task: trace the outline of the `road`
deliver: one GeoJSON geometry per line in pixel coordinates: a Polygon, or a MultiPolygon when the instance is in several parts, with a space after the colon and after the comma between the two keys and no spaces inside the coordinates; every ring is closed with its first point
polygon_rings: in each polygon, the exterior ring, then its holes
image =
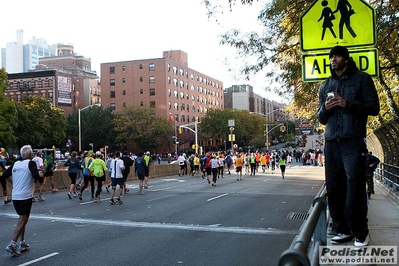
{"type": "MultiPolygon", "coordinates": [[[[236,175],[226,175],[217,181],[217,186],[213,187],[199,176],[168,177],[150,180],[150,188],[145,191],[145,195],[138,195],[138,181],[129,181],[130,193],[124,195],[122,205],[112,205],[108,203],[110,194],[103,190],[101,203],[94,203],[88,198],[89,192],[84,193],[82,202],[76,198],[68,199],[66,191],[45,194],[46,201],[34,203],[30,220],[27,226],[26,239],[31,246],[31,250],[25,252],[19,257],[13,257],[5,251],[0,252],[1,265],[196,265],[277,265],[280,254],[289,247],[303,222],[301,219],[289,219],[290,215],[294,213],[304,214],[308,211],[314,197],[324,182],[323,168],[298,165],[287,168],[285,180],[281,179],[280,173],[258,173],[254,176],[245,176],[243,181],[236,181],[236,175]]],[[[17,221],[17,216],[12,205],[0,205],[0,221],[1,225],[0,246],[6,247],[10,240],[17,221]]]]}

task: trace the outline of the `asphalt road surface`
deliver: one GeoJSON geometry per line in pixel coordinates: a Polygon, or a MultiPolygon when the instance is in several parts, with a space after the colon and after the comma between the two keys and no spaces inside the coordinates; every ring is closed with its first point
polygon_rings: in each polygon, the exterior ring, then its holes
{"type": "MultiPolygon", "coordinates": [[[[0,265],[121,265],[250,265],[277,265],[281,253],[288,248],[304,220],[290,218],[293,213],[307,213],[315,196],[324,182],[324,171],[323,167],[303,166],[298,164],[287,168],[285,180],[282,179],[278,168],[274,175],[269,171],[251,176],[244,176],[242,181],[237,181],[235,173],[219,179],[215,188],[199,176],[174,176],[150,180],[150,187],[144,191],[145,195],[138,195],[138,181],[128,181],[130,192],[122,196],[124,203],[120,205],[109,205],[109,195],[104,188],[100,203],[93,203],[90,198],[90,192],[84,192],[82,202],[77,198],[69,199],[65,191],[44,194],[46,201],[33,203],[31,216],[26,229],[26,240],[31,245],[31,249],[22,253],[21,257],[13,257],[3,249],[0,253],[0,265]]],[[[12,204],[0,206],[0,247],[5,248],[10,241],[17,221],[17,216],[12,204]]]]}

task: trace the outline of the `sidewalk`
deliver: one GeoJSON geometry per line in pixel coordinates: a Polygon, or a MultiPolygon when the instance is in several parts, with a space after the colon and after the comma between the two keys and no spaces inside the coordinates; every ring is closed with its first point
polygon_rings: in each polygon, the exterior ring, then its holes
{"type": "MultiPolygon", "coordinates": [[[[370,245],[377,246],[399,246],[399,203],[394,200],[386,191],[386,189],[382,184],[375,180],[375,194],[371,196],[369,203],[368,224],[371,238],[370,245]]],[[[332,236],[328,236],[328,241],[327,245],[332,245],[330,241],[332,236]]],[[[345,245],[351,246],[353,245],[352,240],[345,245]]]]}
{"type": "MultiPolygon", "coordinates": [[[[389,194],[387,190],[382,183],[375,181],[375,194],[371,195],[371,199],[369,201],[368,225],[371,239],[369,245],[374,246],[399,246],[399,203],[391,196],[389,194]]],[[[327,245],[332,245],[331,240],[332,236],[328,236],[328,241],[327,245]]],[[[353,246],[353,241],[346,243],[347,246],[353,246]]]]}

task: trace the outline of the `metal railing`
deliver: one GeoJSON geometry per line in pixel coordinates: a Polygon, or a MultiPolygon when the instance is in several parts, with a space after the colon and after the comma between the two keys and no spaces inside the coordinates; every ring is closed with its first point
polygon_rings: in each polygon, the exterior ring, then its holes
{"type": "Polygon", "coordinates": [[[319,246],[327,244],[327,224],[328,220],[327,213],[326,189],[325,184],[314,200],[308,217],[302,226],[299,233],[292,243],[290,248],[286,250],[280,255],[279,266],[303,266],[318,265],[319,261],[318,254],[319,246]]]}

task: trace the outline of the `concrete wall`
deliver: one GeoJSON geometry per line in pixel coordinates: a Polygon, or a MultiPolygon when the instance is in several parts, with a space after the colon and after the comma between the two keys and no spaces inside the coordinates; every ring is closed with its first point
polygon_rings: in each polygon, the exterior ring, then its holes
{"type": "MultiPolygon", "coordinates": [[[[154,165],[150,167],[150,178],[158,178],[168,176],[174,176],[178,175],[179,168],[179,164],[162,164],[158,165],[154,165]]],[[[69,177],[67,169],[58,169],[54,171],[54,179],[56,188],[60,190],[69,189],[71,181],[69,177]]],[[[128,177],[127,181],[137,181],[138,179],[134,174],[134,166],[130,168],[130,173],[128,177]]],[[[51,184],[49,178],[47,178],[44,190],[46,192],[51,191],[51,184]]],[[[12,184],[7,181],[7,190],[9,197],[12,193],[12,184]]],[[[106,183],[111,182],[106,172],[106,183]]]]}

